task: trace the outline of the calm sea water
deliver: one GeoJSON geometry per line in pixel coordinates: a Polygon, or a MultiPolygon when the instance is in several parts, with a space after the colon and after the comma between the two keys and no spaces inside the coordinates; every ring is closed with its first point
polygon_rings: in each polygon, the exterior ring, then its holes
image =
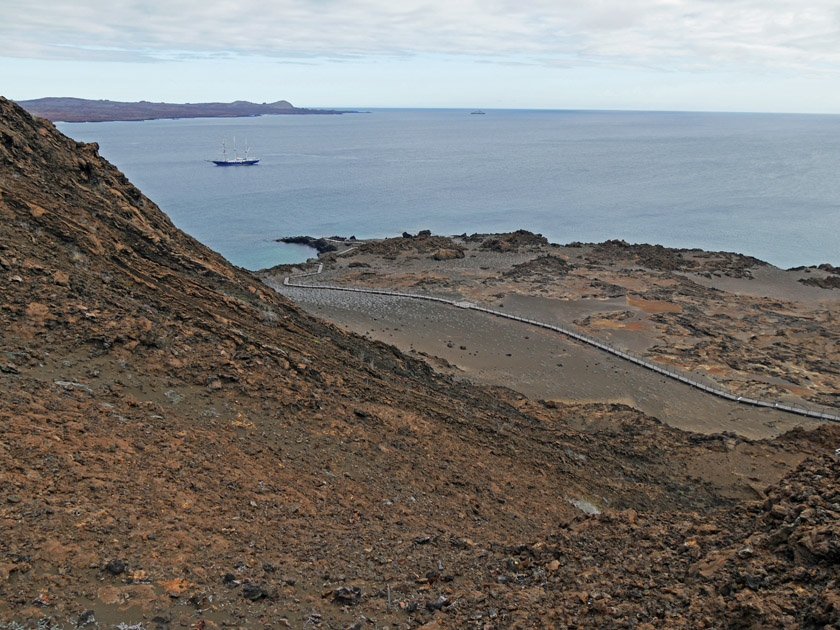
{"type": "Polygon", "coordinates": [[[176,225],[237,264],[252,269],[305,260],[313,250],[274,243],[273,238],[292,235],[382,237],[428,229],[441,234],[508,231],[523,228],[546,235],[552,242],[597,241],[614,238],[672,246],[734,251],[752,255],[782,267],[828,262],[840,266],[840,116],[632,112],[492,111],[481,117],[461,110],[374,110],[367,114],[151,121],[59,125],[60,130],[78,140],[99,142],[101,154],[116,165],[170,216],[176,225]],[[235,138],[241,148],[247,142],[261,163],[254,167],[221,168],[204,161],[216,156],[221,138],[235,138]]]}

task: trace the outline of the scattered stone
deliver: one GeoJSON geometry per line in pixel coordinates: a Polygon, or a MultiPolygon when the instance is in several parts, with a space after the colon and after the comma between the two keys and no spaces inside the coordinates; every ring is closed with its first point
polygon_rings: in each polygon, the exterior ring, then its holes
{"type": "Polygon", "coordinates": [[[194,587],[195,585],[180,578],[173,578],[160,583],[165,593],[170,597],[174,599],[181,597],[190,589],[194,587]]]}
{"type": "Polygon", "coordinates": [[[435,600],[426,603],[426,608],[430,611],[435,611],[442,610],[446,606],[450,605],[450,600],[442,595],[435,600]]]}
{"type": "Polygon", "coordinates": [[[226,585],[231,586],[239,584],[239,583],[236,577],[233,573],[225,573],[222,578],[222,583],[226,585]]]}
{"type": "Polygon", "coordinates": [[[76,623],[76,628],[82,628],[91,625],[95,625],[96,623],[94,610],[88,609],[81,613],[76,623]]]}
{"type": "Polygon", "coordinates": [[[106,571],[114,575],[120,575],[126,571],[126,564],[123,560],[119,559],[115,559],[108,562],[104,567],[106,571]]]}
{"type": "Polygon", "coordinates": [[[256,601],[268,597],[269,594],[262,585],[246,582],[242,587],[242,594],[245,599],[252,601],[256,601]]]}
{"type": "Polygon", "coordinates": [[[362,596],[360,587],[356,586],[343,586],[332,591],[331,600],[342,605],[354,605],[358,604],[362,596]]]}
{"type": "Polygon", "coordinates": [[[322,619],[322,614],[316,611],[310,612],[306,622],[303,627],[305,627],[310,624],[316,627],[320,627],[322,619]]]}

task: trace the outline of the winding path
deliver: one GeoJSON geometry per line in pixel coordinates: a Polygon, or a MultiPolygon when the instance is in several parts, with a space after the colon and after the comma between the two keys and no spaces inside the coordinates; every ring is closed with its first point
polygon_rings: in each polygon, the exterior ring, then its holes
{"type": "Polygon", "coordinates": [[[432,296],[379,289],[360,288],[321,284],[315,285],[295,283],[291,279],[316,276],[323,272],[323,263],[319,263],[316,271],[286,276],[283,281],[283,285],[295,288],[352,292],[396,297],[436,302],[464,309],[468,309],[554,331],[650,370],[715,396],[741,404],[774,409],[812,418],[833,422],[840,422],[840,416],[821,410],[807,408],[776,401],[768,401],[736,395],[718,387],[713,387],[690,378],[678,371],[666,367],[567,328],[521,317],[500,311],[479,306],[471,302],[451,300],[432,296]]]}

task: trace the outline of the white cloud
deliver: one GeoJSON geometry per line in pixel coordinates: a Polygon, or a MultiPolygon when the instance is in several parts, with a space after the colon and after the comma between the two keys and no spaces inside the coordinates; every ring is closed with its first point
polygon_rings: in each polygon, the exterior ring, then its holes
{"type": "Polygon", "coordinates": [[[675,70],[745,66],[821,71],[840,69],[840,10],[835,2],[775,0],[529,0],[399,0],[238,0],[85,0],[57,3],[53,0],[5,0],[0,7],[0,36],[6,56],[33,58],[148,60],[225,54],[283,57],[293,59],[399,56],[429,53],[478,56],[491,60],[517,59],[548,64],[630,66],[675,70]]]}

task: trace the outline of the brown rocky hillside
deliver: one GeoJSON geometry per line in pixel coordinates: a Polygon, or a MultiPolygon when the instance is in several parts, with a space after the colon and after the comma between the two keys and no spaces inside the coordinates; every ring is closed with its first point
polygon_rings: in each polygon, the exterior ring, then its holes
{"type": "Polygon", "coordinates": [[[838,621],[837,574],[840,491],[837,463],[822,455],[833,450],[838,431],[794,432],[772,442],[752,442],[729,435],[699,436],[672,429],[625,406],[543,404],[501,389],[480,389],[434,374],[426,364],[313,318],[174,227],[165,214],[97,154],[97,146],[76,143],[6,99],[0,101],[0,628],[41,622],[42,627],[259,628],[825,627],[838,621]]]}

